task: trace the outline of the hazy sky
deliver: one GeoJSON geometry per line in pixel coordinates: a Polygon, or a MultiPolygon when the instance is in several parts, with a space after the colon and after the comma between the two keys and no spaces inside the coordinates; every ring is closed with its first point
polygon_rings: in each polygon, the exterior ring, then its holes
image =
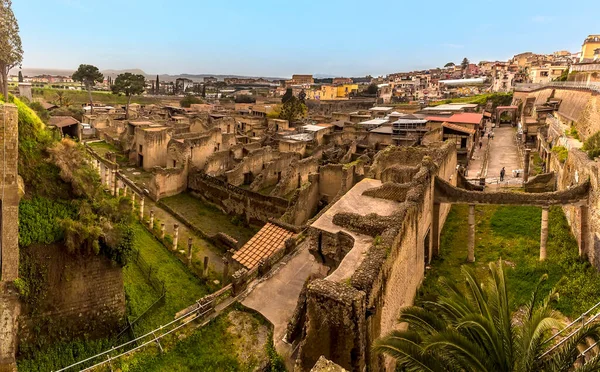
{"type": "Polygon", "coordinates": [[[587,34],[600,33],[600,0],[578,0],[569,2],[549,0],[493,1],[489,0],[423,1],[394,0],[390,1],[340,0],[212,0],[13,0],[13,9],[19,22],[24,52],[23,67],[75,69],[80,63],[95,64],[101,69],[141,68],[148,73],[211,73],[287,77],[294,73],[328,74],[343,76],[379,75],[394,72],[443,66],[448,61],[459,63],[465,56],[472,61],[487,60],[505,60],[517,53],[526,51],[549,53],[558,50],[578,51],[587,34]]]}

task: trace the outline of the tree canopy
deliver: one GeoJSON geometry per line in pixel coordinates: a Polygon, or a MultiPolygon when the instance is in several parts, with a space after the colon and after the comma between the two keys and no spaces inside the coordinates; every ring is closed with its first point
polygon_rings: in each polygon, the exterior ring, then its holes
{"type": "Polygon", "coordinates": [[[181,107],[187,108],[191,107],[192,104],[200,104],[204,102],[199,98],[192,95],[187,95],[182,99],[181,98],[180,102],[181,107]]]}
{"type": "Polygon", "coordinates": [[[455,63],[451,62],[449,62],[445,64],[444,67],[447,67],[445,68],[455,66],[455,63]]]}
{"type": "Polygon", "coordinates": [[[21,63],[23,58],[23,53],[18,23],[11,8],[12,4],[11,0],[0,0],[0,82],[1,92],[6,100],[8,97],[8,74],[11,69],[21,63]]]}
{"type": "Polygon", "coordinates": [[[96,66],[85,64],[81,64],[77,70],[73,73],[72,78],[75,81],[81,82],[85,87],[88,92],[89,98],[89,102],[91,106],[91,110],[93,113],[93,101],[91,93],[91,90],[97,81],[98,83],[103,82],[104,77],[103,75],[96,66]]]}
{"type": "Polygon", "coordinates": [[[288,101],[293,97],[293,92],[291,88],[287,88],[285,93],[282,97],[282,103],[284,103],[284,104],[288,101]]]}
{"type": "Polygon", "coordinates": [[[126,108],[126,118],[129,118],[129,106],[131,99],[132,95],[139,95],[143,93],[145,89],[145,79],[144,75],[126,72],[117,76],[114,83],[111,88],[113,94],[123,94],[128,97],[126,108]]]}
{"type": "Polygon", "coordinates": [[[370,94],[377,94],[378,90],[378,88],[377,84],[373,83],[367,87],[367,93],[370,94]]]}
{"type": "Polygon", "coordinates": [[[461,65],[462,70],[466,70],[468,67],[470,63],[468,59],[466,57],[462,60],[461,65]]]}
{"type": "Polygon", "coordinates": [[[284,103],[279,114],[279,118],[282,119],[288,120],[290,123],[303,117],[306,115],[307,109],[306,105],[303,103],[296,97],[292,95],[292,97],[284,103]]]}
{"type": "Polygon", "coordinates": [[[600,340],[600,323],[592,322],[575,331],[572,338],[560,345],[550,338],[554,330],[562,328],[565,324],[564,317],[552,308],[552,303],[558,299],[558,294],[554,288],[545,297],[540,293],[543,282],[547,279],[547,275],[542,276],[530,297],[530,301],[522,308],[513,312],[510,306],[511,296],[507,286],[505,264],[490,262],[487,281],[481,283],[472,269],[466,266],[461,267],[465,282],[457,283],[442,279],[440,283],[444,293],[434,302],[428,301],[419,306],[406,307],[401,312],[399,321],[408,324],[408,329],[394,331],[376,342],[375,349],[396,359],[399,370],[440,372],[461,371],[469,372],[490,371],[518,371],[523,372],[546,371],[591,371],[600,369],[600,355],[593,356],[579,369],[574,365],[580,354],[578,347],[587,347],[586,340],[600,340]],[[553,345],[558,346],[550,351],[553,345]]]}

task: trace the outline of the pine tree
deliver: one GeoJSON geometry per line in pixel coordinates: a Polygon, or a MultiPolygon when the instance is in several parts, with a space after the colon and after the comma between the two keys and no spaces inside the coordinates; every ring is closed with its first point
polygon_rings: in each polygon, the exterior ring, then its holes
{"type": "Polygon", "coordinates": [[[160,90],[160,86],[159,75],[157,75],[156,78],[156,82],[155,86],[156,86],[155,94],[158,95],[160,90]]]}
{"type": "Polygon", "coordinates": [[[23,77],[22,72],[23,71],[19,70],[18,75],[18,81],[19,83],[24,82],[24,78],[23,77]]]}

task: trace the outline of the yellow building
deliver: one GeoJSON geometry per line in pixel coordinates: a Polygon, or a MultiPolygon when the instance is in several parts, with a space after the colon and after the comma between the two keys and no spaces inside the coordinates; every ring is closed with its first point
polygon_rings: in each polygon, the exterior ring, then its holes
{"type": "Polygon", "coordinates": [[[349,97],[350,93],[359,91],[358,90],[358,84],[345,84],[337,86],[337,97],[340,98],[345,98],[349,97]]]}
{"type": "Polygon", "coordinates": [[[582,46],[581,54],[580,58],[580,62],[584,62],[587,60],[592,60],[594,57],[594,51],[600,47],[600,35],[589,35],[585,40],[582,46]]]}

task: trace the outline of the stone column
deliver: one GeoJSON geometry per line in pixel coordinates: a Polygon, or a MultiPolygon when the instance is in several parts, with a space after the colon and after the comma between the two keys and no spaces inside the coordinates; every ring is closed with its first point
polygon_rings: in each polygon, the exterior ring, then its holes
{"type": "Polygon", "coordinates": [[[134,192],[132,192],[132,199],[131,197],[132,206],[133,210],[135,207],[135,201],[136,193],[134,192]]]}
{"type": "Polygon", "coordinates": [[[104,167],[104,183],[105,187],[108,187],[110,184],[109,175],[109,171],[107,167],[104,167]]]}
{"type": "Polygon", "coordinates": [[[431,232],[432,256],[435,257],[439,255],[439,230],[440,208],[440,203],[435,203],[434,201],[433,205],[432,218],[431,232]]]}
{"type": "Polygon", "coordinates": [[[165,223],[161,223],[161,239],[164,239],[165,237],[165,223]]]}
{"type": "Polygon", "coordinates": [[[548,229],[548,214],[549,208],[545,205],[542,209],[541,225],[540,248],[540,261],[544,261],[547,256],[547,252],[546,247],[547,249],[548,229]]]}
{"type": "Polygon", "coordinates": [[[127,184],[124,183],[123,192],[123,197],[126,197],[127,195],[128,188],[127,184]]]}
{"type": "Polygon", "coordinates": [[[578,235],[579,249],[579,254],[582,258],[587,252],[587,239],[589,226],[588,225],[588,209],[587,205],[579,205],[579,231],[578,235]]]}
{"type": "Polygon", "coordinates": [[[111,193],[113,196],[118,196],[118,187],[117,183],[116,170],[112,170],[111,172],[112,176],[111,193]]]}
{"type": "Polygon", "coordinates": [[[222,286],[224,286],[227,284],[228,278],[229,264],[229,260],[225,257],[223,257],[223,271],[222,286]]]}
{"type": "Polygon", "coordinates": [[[192,248],[193,242],[191,237],[189,237],[188,240],[188,258],[187,256],[188,261],[188,265],[191,265],[192,259],[192,248]]]}
{"type": "Polygon", "coordinates": [[[150,211],[150,215],[149,226],[151,230],[153,229],[154,225],[154,211],[152,208],[150,211]]]}
{"type": "Polygon", "coordinates": [[[469,211],[468,222],[469,226],[468,249],[468,253],[467,262],[474,262],[475,260],[474,252],[475,244],[475,204],[469,204],[469,211]]]}
{"type": "Polygon", "coordinates": [[[173,245],[173,250],[177,250],[178,244],[179,224],[174,224],[174,228],[173,245]]]}
{"type": "Polygon", "coordinates": [[[203,275],[205,278],[208,274],[209,257],[207,256],[204,257],[203,271],[203,275]]]}
{"type": "Polygon", "coordinates": [[[528,182],[530,163],[530,154],[531,150],[529,149],[525,149],[524,161],[524,165],[523,182],[528,182]]]}
{"type": "Polygon", "coordinates": [[[139,217],[141,221],[143,221],[144,201],[144,197],[140,197],[140,206],[139,217]]]}

